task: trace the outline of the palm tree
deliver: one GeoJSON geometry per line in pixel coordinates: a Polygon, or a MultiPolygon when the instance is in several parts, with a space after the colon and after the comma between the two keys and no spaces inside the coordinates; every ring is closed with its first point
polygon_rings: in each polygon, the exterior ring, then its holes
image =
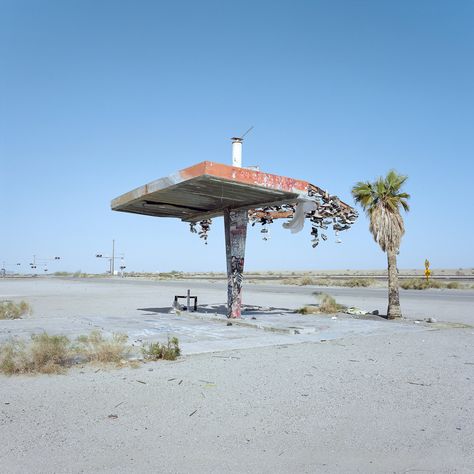
{"type": "Polygon", "coordinates": [[[391,169],[385,178],[381,177],[374,182],[359,182],[352,188],[352,194],[356,203],[360,204],[370,221],[369,230],[383,251],[387,253],[388,267],[388,306],[387,315],[389,319],[401,318],[401,312],[399,298],[399,290],[396,257],[399,251],[401,239],[405,232],[403,219],[401,215],[401,208],[407,212],[409,211],[408,200],[411,196],[404,192],[400,192],[401,188],[407,179],[407,176],[400,175],[391,169]]]}

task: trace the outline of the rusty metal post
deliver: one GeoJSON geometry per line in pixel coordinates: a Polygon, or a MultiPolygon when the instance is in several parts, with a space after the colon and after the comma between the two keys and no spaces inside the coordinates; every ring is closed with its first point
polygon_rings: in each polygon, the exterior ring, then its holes
{"type": "Polygon", "coordinates": [[[227,274],[228,282],[228,297],[227,318],[240,318],[241,314],[242,288],[246,240],[248,217],[248,211],[244,210],[234,211],[227,208],[224,212],[224,219],[226,246],[227,274]]]}

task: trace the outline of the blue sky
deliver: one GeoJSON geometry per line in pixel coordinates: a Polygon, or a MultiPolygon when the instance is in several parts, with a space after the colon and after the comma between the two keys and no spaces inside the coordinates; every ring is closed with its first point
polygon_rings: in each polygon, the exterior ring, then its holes
{"type": "MultiPolygon", "coordinates": [[[[405,190],[411,194],[411,212],[405,216],[406,232],[399,257],[399,268],[421,268],[426,257],[434,267],[474,267],[472,247],[472,198],[474,127],[474,1],[231,1],[47,1],[0,0],[0,214],[1,218],[0,261],[27,263],[33,254],[64,258],[49,270],[104,271],[106,264],[94,258],[96,251],[106,252],[115,237],[118,251],[125,253],[128,270],[169,271],[225,270],[223,220],[215,219],[207,247],[179,221],[110,212],[110,200],[133,188],[203,160],[231,163],[230,137],[255,127],[244,143],[243,165],[259,165],[262,170],[308,180],[352,203],[350,189],[356,181],[376,178],[393,168],[409,177],[405,190]]],[[[385,256],[372,240],[363,214],[353,228],[342,235],[343,244],[335,244],[332,239],[312,250],[308,228],[296,236],[273,223],[271,241],[263,242],[257,228],[250,229],[247,247],[246,269],[310,269],[385,268],[385,256]]]]}

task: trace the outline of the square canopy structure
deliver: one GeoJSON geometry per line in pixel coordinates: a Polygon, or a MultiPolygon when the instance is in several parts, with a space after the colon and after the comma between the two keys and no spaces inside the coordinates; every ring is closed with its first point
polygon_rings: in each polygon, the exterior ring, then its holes
{"type": "Polygon", "coordinates": [[[161,217],[173,217],[189,222],[193,222],[224,215],[225,209],[246,210],[271,205],[293,202],[299,197],[307,195],[309,182],[248,169],[231,166],[208,161],[205,161],[182,170],[165,178],[161,178],[127,193],[113,200],[111,206],[113,210],[161,217]]]}

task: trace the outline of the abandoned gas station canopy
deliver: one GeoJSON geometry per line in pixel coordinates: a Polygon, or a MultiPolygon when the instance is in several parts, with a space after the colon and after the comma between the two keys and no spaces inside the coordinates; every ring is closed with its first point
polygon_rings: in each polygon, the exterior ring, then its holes
{"type": "Polygon", "coordinates": [[[265,226],[279,218],[290,218],[291,222],[287,222],[283,225],[294,233],[303,229],[305,218],[311,222],[311,244],[314,249],[321,240],[327,240],[326,230],[330,227],[337,233],[348,229],[357,217],[356,211],[337,197],[306,181],[276,175],[241,166],[241,154],[242,138],[233,138],[233,166],[207,161],[202,162],[140,187],[114,199],[111,204],[112,210],[161,217],[174,217],[190,223],[191,231],[197,233],[196,225],[200,226],[199,236],[206,242],[212,217],[224,216],[224,224],[228,280],[228,317],[239,318],[241,314],[241,291],[243,276],[247,224],[250,220],[253,225],[258,222],[264,226],[261,232],[265,234],[269,231],[265,226]]]}

